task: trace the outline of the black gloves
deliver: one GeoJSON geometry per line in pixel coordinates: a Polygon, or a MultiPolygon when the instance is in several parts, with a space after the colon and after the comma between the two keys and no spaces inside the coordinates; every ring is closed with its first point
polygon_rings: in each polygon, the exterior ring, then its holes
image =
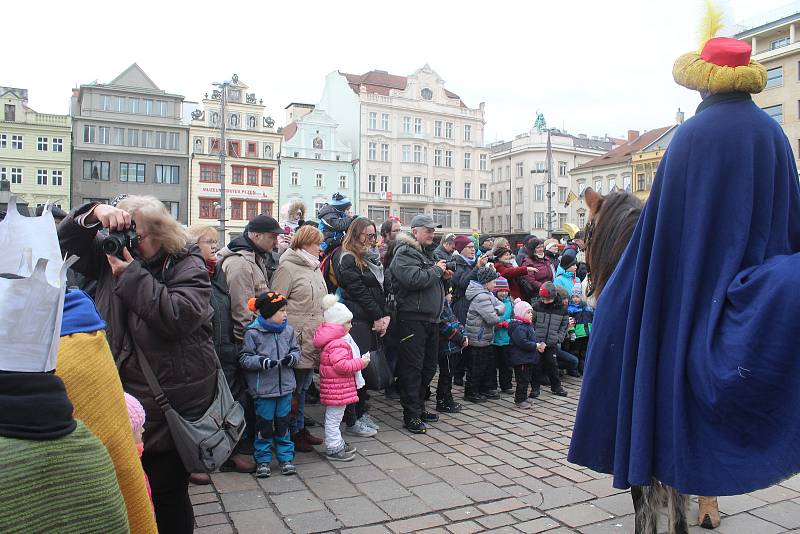
{"type": "Polygon", "coordinates": [[[266,358],[262,358],[261,364],[263,369],[266,371],[267,370],[272,369],[278,366],[279,362],[277,360],[273,360],[266,358]]]}
{"type": "Polygon", "coordinates": [[[280,360],[280,365],[286,367],[290,367],[293,362],[293,358],[290,356],[286,356],[280,360]]]}

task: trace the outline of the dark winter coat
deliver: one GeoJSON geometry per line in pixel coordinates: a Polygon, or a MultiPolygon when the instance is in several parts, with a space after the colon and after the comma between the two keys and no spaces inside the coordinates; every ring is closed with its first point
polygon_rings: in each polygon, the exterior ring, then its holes
{"type": "Polygon", "coordinates": [[[449,354],[461,352],[465,336],[465,331],[464,327],[458,320],[452,310],[451,305],[445,302],[440,318],[440,331],[439,354],[449,354]]]}
{"type": "Polygon", "coordinates": [[[355,257],[352,253],[346,252],[340,250],[332,259],[339,287],[341,300],[353,314],[355,320],[371,323],[390,314],[386,311],[386,299],[383,287],[371,270],[366,266],[362,269],[357,265],[355,257]]]}
{"type": "Polygon", "coordinates": [[[272,332],[265,329],[256,320],[247,327],[240,355],[239,362],[244,372],[248,391],[253,398],[271,398],[284,396],[293,392],[296,386],[295,374],[293,368],[300,360],[300,350],[292,326],[287,324],[282,332],[272,332]],[[268,370],[264,370],[264,360],[271,360],[278,361],[289,355],[293,360],[288,366],[280,365],[268,370]]]}
{"type": "Polygon", "coordinates": [[[435,262],[431,253],[423,249],[413,236],[401,232],[398,237],[398,245],[395,251],[390,268],[394,285],[396,309],[399,320],[409,320],[438,323],[444,300],[443,271],[435,266],[435,262]]]}
{"type": "Polygon", "coordinates": [[[231,299],[225,275],[221,268],[217,266],[211,281],[212,290],[211,295],[211,304],[214,312],[212,323],[214,348],[226,377],[228,385],[234,398],[238,400],[243,398],[242,394],[247,390],[241,372],[239,364],[239,344],[235,341],[231,311],[231,299]]]}
{"type": "Polygon", "coordinates": [[[324,204],[318,211],[317,216],[320,222],[319,227],[323,234],[323,251],[330,251],[341,245],[346,232],[354,218],[334,207],[329,204],[324,204]]]}
{"type": "Polygon", "coordinates": [[[551,269],[552,264],[546,257],[541,259],[534,256],[532,257],[528,256],[524,260],[522,264],[523,267],[534,267],[538,271],[525,275],[526,280],[530,283],[534,291],[534,295],[538,295],[539,288],[547,281],[554,281],[553,272],[551,269]]]}
{"type": "Polygon", "coordinates": [[[436,261],[443,260],[447,262],[451,262],[455,253],[447,252],[441,244],[435,248],[433,255],[436,261]]]}
{"type": "Polygon", "coordinates": [[[78,272],[98,282],[95,300],[100,315],[107,323],[106,336],[118,367],[124,389],[142,402],[146,412],[145,450],[151,452],[173,450],[174,445],[162,411],[157,404],[138,363],[135,347],[146,358],[174,409],[190,420],[204,415],[215,395],[217,357],[214,351],[212,328],[211,286],[205,262],[197,246],[193,245],[174,255],[160,254],[148,262],[134,260],[118,277],[114,277],[97,235],[99,225],[86,229],[75,221],[75,217],[88,212],[95,204],[87,204],[74,210],[59,226],[58,231],[62,253],[78,255],[81,259],[72,267],[78,272]]]}
{"type": "Polygon", "coordinates": [[[451,283],[453,290],[453,296],[454,302],[463,297],[471,280],[475,280],[475,275],[477,268],[477,256],[471,266],[464,257],[458,254],[454,254],[452,261],[455,263],[456,269],[451,279],[451,283]]]}
{"type": "Polygon", "coordinates": [[[566,337],[568,330],[569,318],[567,314],[566,309],[557,299],[551,304],[546,304],[540,299],[536,299],[533,303],[533,312],[536,338],[544,343],[549,347],[554,347],[563,342],[566,337]]]}
{"type": "Polygon", "coordinates": [[[540,354],[537,349],[537,339],[535,333],[535,326],[532,324],[514,320],[509,323],[509,331],[511,340],[509,352],[509,361],[512,366],[521,365],[534,365],[538,363],[540,354]]]}

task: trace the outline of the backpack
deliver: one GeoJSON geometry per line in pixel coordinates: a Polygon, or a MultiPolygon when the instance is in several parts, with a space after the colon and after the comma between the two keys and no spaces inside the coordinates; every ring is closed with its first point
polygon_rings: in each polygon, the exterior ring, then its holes
{"type": "MultiPolygon", "coordinates": [[[[333,231],[331,236],[324,239],[320,247],[323,253],[325,253],[329,247],[332,253],[339,248],[343,240],[345,233],[340,231],[333,231]]],[[[325,235],[327,231],[331,232],[326,222],[321,218],[318,226],[318,230],[325,235]]]]}
{"type": "Polygon", "coordinates": [[[334,266],[332,261],[334,256],[339,252],[340,247],[335,247],[330,253],[325,255],[321,261],[319,267],[329,293],[335,293],[339,287],[337,278],[335,272],[334,266]]]}

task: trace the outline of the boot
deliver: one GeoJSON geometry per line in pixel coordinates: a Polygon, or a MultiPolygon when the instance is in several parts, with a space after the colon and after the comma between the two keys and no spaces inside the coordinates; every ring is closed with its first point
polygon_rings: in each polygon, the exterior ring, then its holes
{"type": "Polygon", "coordinates": [[[699,509],[698,518],[698,524],[705,529],[714,529],[720,525],[721,519],[717,499],[716,497],[700,496],[698,498],[699,509]]]}
{"type": "Polygon", "coordinates": [[[220,471],[225,472],[253,473],[256,469],[256,464],[252,457],[253,456],[243,454],[235,453],[220,467],[220,471]]]}
{"type": "Polygon", "coordinates": [[[302,432],[298,432],[291,436],[291,438],[295,446],[295,450],[299,452],[305,452],[303,453],[313,452],[314,450],[313,446],[306,440],[302,432]]]}
{"type": "Polygon", "coordinates": [[[305,427],[298,432],[303,438],[307,442],[312,445],[322,445],[324,441],[318,437],[314,436],[309,432],[305,427]]]}
{"type": "Polygon", "coordinates": [[[189,480],[192,484],[199,485],[207,485],[211,484],[211,479],[209,474],[205,473],[193,473],[189,475],[189,480]]]}

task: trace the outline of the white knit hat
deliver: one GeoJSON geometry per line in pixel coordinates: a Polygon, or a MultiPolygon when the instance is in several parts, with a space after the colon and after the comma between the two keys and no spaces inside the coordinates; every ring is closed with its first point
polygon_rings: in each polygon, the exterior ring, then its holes
{"type": "Polygon", "coordinates": [[[325,322],[335,324],[344,324],[351,321],[353,319],[353,315],[349,309],[343,304],[339,302],[338,297],[334,294],[327,294],[322,299],[322,308],[324,312],[323,317],[325,322]]]}

